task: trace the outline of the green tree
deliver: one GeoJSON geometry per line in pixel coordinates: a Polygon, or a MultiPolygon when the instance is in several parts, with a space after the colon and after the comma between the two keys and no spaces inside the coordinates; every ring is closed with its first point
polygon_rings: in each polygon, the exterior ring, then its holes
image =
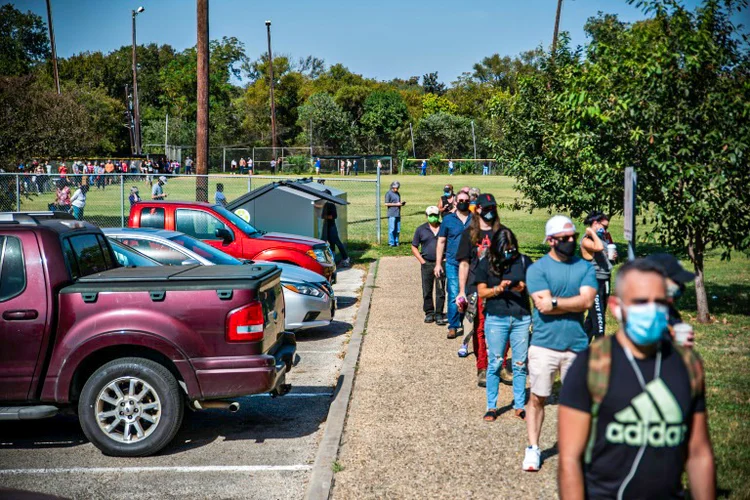
{"type": "Polygon", "coordinates": [[[31,12],[24,13],[14,8],[12,4],[0,5],[0,75],[7,76],[17,76],[29,74],[33,68],[46,60],[50,55],[49,42],[45,25],[41,17],[31,12]]]}
{"type": "Polygon", "coordinates": [[[446,87],[444,83],[440,82],[438,78],[438,72],[434,72],[423,75],[422,80],[422,86],[425,93],[431,93],[440,96],[446,93],[446,87]]]}
{"type": "Polygon", "coordinates": [[[377,150],[385,152],[395,153],[397,135],[402,132],[409,117],[407,107],[401,94],[394,91],[375,91],[366,99],[364,107],[364,113],[361,120],[361,125],[368,141],[367,150],[372,152],[377,150]]]}
{"type": "Polygon", "coordinates": [[[438,154],[448,157],[459,158],[473,155],[473,145],[470,119],[442,112],[437,112],[425,117],[420,121],[415,131],[415,140],[418,157],[431,157],[438,154]]]}
{"type": "Polygon", "coordinates": [[[305,103],[299,109],[299,118],[298,125],[303,131],[299,143],[307,143],[310,135],[310,126],[312,126],[313,141],[315,145],[323,146],[339,155],[351,152],[352,145],[351,118],[335,101],[328,93],[316,93],[309,97],[305,103]]]}
{"type": "Polygon", "coordinates": [[[455,114],[458,110],[458,106],[447,98],[443,96],[439,96],[432,93],[427,93],[422,96],[423,116],[428,116],[437,113],[455,114]]]}

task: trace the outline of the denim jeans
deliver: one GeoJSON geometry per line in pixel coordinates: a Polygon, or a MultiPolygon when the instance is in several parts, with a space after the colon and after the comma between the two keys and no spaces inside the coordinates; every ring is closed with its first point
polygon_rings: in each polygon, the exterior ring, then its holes
{"type": "Polygon", "coordinates": [[[389,245],[392,246],[397,246],[399,243],[399,235],[401,227],[401,217],[388,217],[389,245]]]}
{"type": "Polygon", "coordinates": [[[462,327],[464,314],[459,312],[458,308],[455,302],[459,292],[459,264],[456,262],[446,261],[445,266],[447,296],[448,306],[447,304],[448,317],[448,329],[456,329],[462,327]]]}
{"type": "Polygon", "coordinates": [[[500,380],[499,374],[502,366],[504,350],[509,338],[512,350],[513,386],[514,409],[523,409],[525,404],[525,394],[527,374],[527,369],[526,365],[529,339],[530,316],[524,316],[520,319],[509,316],[496,316],[488,314],[485,317],[485,334],[489,355],[486,386],[487,404],[487,409],[497,408],[497,404],[500,380]]]}

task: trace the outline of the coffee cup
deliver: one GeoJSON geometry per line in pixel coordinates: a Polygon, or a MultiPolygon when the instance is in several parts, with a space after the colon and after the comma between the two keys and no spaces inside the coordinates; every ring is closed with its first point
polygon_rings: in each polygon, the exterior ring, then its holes
{"type": "Polygon", "coordinates": [[[611,243],[607,245],[607,255],[609,260],[614,261],[616,258],[617,250],[617,246],[614,244],[612,244],[611,243]]]}
{"type": "Polygon", "coordinates": [[[680,345],[685,345],[688,341],[693,332],[693,328],[690,324],[684,323],[679,323],[673,326],[674,338],[675,342],[680,345]]]}

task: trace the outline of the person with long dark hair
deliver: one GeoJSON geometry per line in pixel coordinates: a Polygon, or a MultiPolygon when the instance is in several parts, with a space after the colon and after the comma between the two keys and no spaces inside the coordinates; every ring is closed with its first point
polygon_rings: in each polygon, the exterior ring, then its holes
{"type": "Polygon", "coordinates": [[[510,342],[512,353],[513,379],[513,407],[518,418],[525,419],[525,394],[527,374],[526,361],[531,320],[530,300],[526,287],[526,271],[532,262],[529,257],[520,253],[516,237],[510,229],[502,227],[493,236],[485,258],[480,261],[475,276],[479,297],[484,303],[484,335],[489,354],[486,385],[487,403],[487,410],[483,418],[487,421],[495,421],[498,415],[497,405],[501,371],[507,343],[510,342]]]}

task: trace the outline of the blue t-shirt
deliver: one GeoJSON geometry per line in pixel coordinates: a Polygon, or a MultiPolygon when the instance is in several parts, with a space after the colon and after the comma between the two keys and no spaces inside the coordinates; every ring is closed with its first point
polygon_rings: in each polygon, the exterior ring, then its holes
{"type": "Polygon", "coordinates": [[[215,196],[215,202],[217,205],[226,206],[227,203],[227,199],[223,192],[216,191],[215,196]]]}
{"type": "MultiPolygon", "coordinates": [[[[571,297],[579,295],[581,286],[587,286],[597,289],[598,285],[595,274],[594,267],[588,262],[575,256],[565,262],[559,262],[546,255],[528,268],[526,276],[527,289],[530,294],[548,289],[553,297],[571,297]]],[[[548,315],[540,313],[535,307],[533,314],[533,334],[531,338],[531,345],[562,351],[569,350],[576,352],[584,351],[588,346],[588,338],[583,328],[584,313],[569,313],[558,315],[548,315]]]]}
{"type": "Polygon", "coordinates": [[[438,237],[446,237],[445,257],[447,262],[454,265],[459,265],[455,258],[463,232],[469,226],[471,219],[471,213],[468,216],[464,224],[454,212],[444,217],[439,230],[438,237]]]}

